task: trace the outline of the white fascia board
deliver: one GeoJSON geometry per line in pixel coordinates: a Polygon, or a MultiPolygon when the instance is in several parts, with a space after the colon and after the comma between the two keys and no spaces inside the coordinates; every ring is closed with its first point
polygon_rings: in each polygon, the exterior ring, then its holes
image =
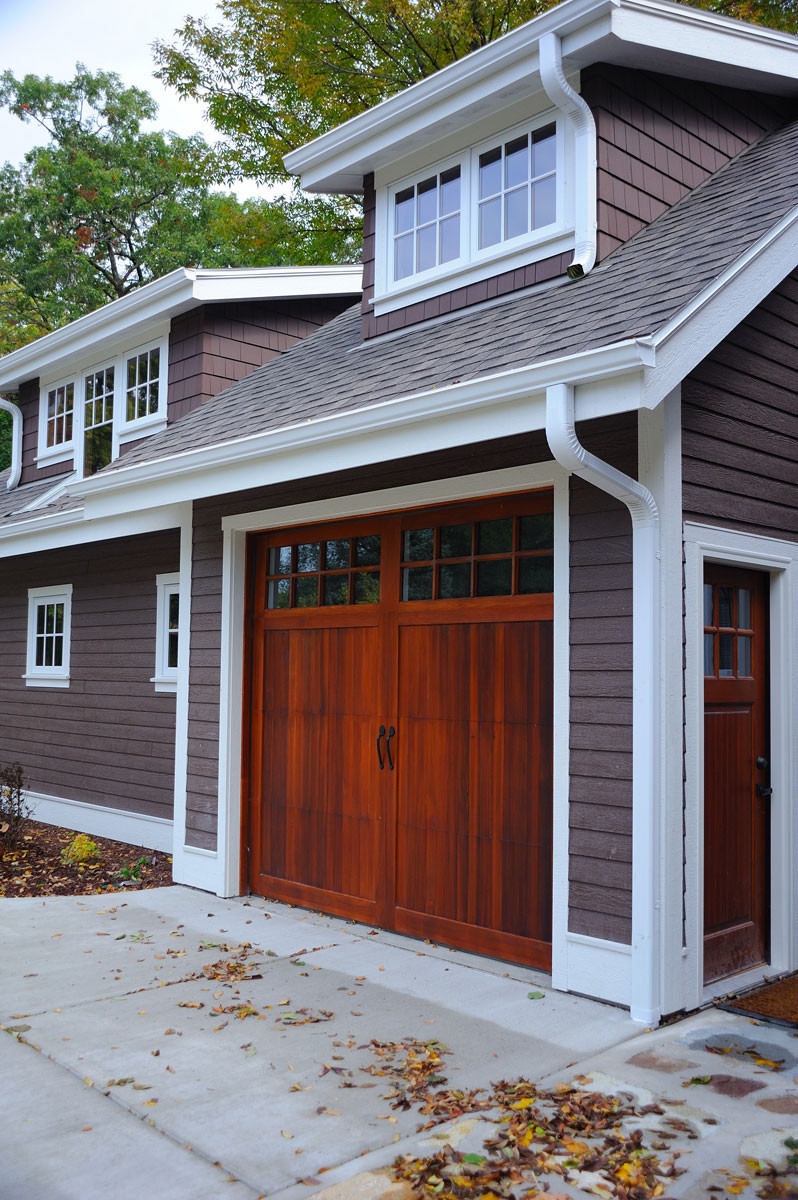
{"type": "Polygon", "coordinates": [[[767,90],[795,93],[798,70],[798,37],[663,0],[567,0],[545,13],[284,156],[287,170],[301,176],[302,187],[310,191],[359,192],[363,175],[407,154],[434,131],[438,137],[456,122],[470,124],[484,113],[504,108],[524,84],[531,92],[539,89],[537,50],[539,37],[552,32],[561,38],[566,72],[599,61],[617,61],[681,75],[686,63],[690,77],[712,79],[739,87],[767,86],[767,90]]]}
{"type": "Polygon", "coordinates": [[[0,559],[20,555],[24,555],[164,530],[179,527],[185,513],[185,506],[167,505],[120,513],[108,518],[87,519],[83,509],[49,515],[40,515],[0,528],[0,559]]]}
{"type": "Polygon", "coordinates": [[[361,291],[362,264],[340,266],[221,269],[180,268],[25,346],[0,359],[0,392],[14,390],[24,381],[45,373],[53,378],[76,364],[88,366],[102,359],[108,350],[123,342],[131,346],[142,340],[157,327],[167,327],[171,318],[202,303],[359,295],[361,291]]]}
{"type": "Polygon", "coordinates": [[[545,387],[564,380],[577,386],[577,414],[580,419],[638,407],[644,372],[655,364],[651,346],[632,339],[612,345],[432,390],[178,454],[151,462],[131,465],[78,482],[70,491],[83,497],[87,516],[124,512],[137,505],[171,503],[395,459],[440,448],[542,429],[545,424],[545,387]]]}
{"type": "Polygon", "coordinates": [[[798,265],[798,206],[789,212],[720,274],[697,296],[651,337],[650,343],[655,352],[657,369],[646,374],[643,391],[643,403],[646,408],[654,408],[798,265]]]}

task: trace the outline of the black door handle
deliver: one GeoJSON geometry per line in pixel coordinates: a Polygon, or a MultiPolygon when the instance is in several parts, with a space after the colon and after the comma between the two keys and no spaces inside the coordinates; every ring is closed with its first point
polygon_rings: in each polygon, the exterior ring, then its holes
{"type": "Polygon", "coordinates": [[[391,740],[395,737],[396,731],[394,726],[390,726],[387,736],[386,745],[386,751],[390,770],[394,771],[394,762],[391,753],[391,740]]]}
{"type": "Polygon", "coordinates": [[[757,784],[755,790],[756,796],[763,798],[771,796],[773,791],[772,787],[762,784],[757,784]]]}
{"type": "Polygon", "coordinates": [[[376,741],[379,764],[380,771],[384,769],[384,761],[382,755],[380,743],[382,738],[385,736],[386,732],[385,725],[380,725],[376,741]]]}

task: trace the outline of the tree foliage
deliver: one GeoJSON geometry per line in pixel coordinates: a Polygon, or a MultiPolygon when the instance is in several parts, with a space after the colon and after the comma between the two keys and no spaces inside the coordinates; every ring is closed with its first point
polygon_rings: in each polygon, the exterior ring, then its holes
{"type": "Polygon", "coordinates": [[[210,119],[227,141],[220,158],[229,178],[240,174],[273,182],[285,179],[282,155],[479,47],[552,6],[550,0],[218,0],[222,18],[217,24],[200,17],[187,17],[174,44],[155,43],[156,74],[180,93],[206,102],[210,119]]]}
{"type": "Polygon", "coordinates": [[[0,355],[127,292],[179,266],[261,266],[336,261],[357,258],[357,223],[341,224],[339,202],[316,204],[300,196],[240,203],[234,196],[209,191],[213,154],[200,136],[186,139],[141,127],[156,116],[157,107],[146,91],[124,86],[117,75],[107,72],[91,73],[79,64],[74,78],[66,83],[30,75],[18,80],[10,71],[0,76],[0,103],[21,119],[41,126],[48,135],[47,143],[30,151],[19,168],[7,163],[0,170],[0,355]]]}

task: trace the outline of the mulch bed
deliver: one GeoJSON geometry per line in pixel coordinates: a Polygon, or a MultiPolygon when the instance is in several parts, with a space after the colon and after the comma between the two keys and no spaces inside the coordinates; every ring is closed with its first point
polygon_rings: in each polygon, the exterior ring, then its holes
{"type": "Polygon", "coordinates": [[[84,895],[104,892],[168,886],[172,884],[172,858],[167,854],[100,837],[91,837],[97,848],[97,855],[82,863],[64,862],[62,852],[76,836],[74,831],[26,819],[16,848],[12,849],[3,846],[3,838],[0,834],[0,897],[29,897],[59,895],[84,895]],[[124,873],[140,876],[123,884],[124,873]]]}
{"type": "Polygon", "coordinates": [[[725,998],[718,1006],[726,1011],[754,1017],[760,1020],[793,1028],[798,1028],[798,975],[793,975],[785,979],[765,985],[749,992],[725,998]]]}

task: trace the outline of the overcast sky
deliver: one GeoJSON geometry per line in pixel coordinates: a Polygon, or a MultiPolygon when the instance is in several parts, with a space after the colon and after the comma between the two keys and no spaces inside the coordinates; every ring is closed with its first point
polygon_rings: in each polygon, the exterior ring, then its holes
{"type": "MultiPolygon", "coordinates": [[[[184,136],[200,131],[210,141],[216,140],[214,129],[203,120],[201,106],[164,88],[152,75],[153,67],[151,44],[157,39],[170,40],[186,14],[213,17],[216,11],[213,0],[105,0],[0,0],[0,70],[11,69],[17,77],[30,73],[64,80],[72,77],[77,60],[92,70],[114,70],[127,85],[136,85],[150,92],[160,107],[156,126],[184,136]]],[[[46,140],[33,123],[25,123],[5,112],[0,112],[0,161],[20,162],[28,149],[38,141],[46,140]]],[[[245,186],[238,194],[252,194],[254,189],[245,186]]]]}

